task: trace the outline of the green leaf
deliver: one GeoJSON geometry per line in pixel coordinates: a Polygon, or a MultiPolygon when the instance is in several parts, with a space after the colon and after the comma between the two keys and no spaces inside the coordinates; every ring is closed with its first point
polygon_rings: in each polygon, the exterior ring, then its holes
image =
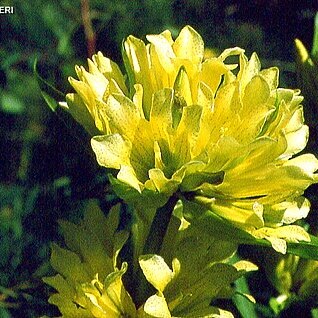
{"type": "Polygon", "coordinates": [[[37,67],[37,60],[34,60],[33,73],[38,83],[40,90],[42,96],[46,103],[49,107],[58,117],[65,125],[68,129],[69,133],[78,140],[79,144],[83,146],[85,150],[91,152],[90,148],[88,148],[90,137],[80,124],[75,120],[71,114],[58,105],[58,101],[65,101],[65,94],[57,89],[50,83],[43,78],[38,72],[37,67]]]}
{"type": "Polygon", "coordinates": [[[59,106],[57,102],[49,95],[44,91],[41,90],[41,94],[43,98],[49,107],[53,112],[55,112],[59,106]]]}
{"type": "Polygon", "coordinates": [[[233,296],[233,302],[234,302],[242,317],[243,318],[256,318],[258,317],[255,310],[255,305],[249,300],[247,298],[244,294],[250,294],[249,288],[247,282],[246,277],[243,276],[236,280],[234,284],[235,284],[237,293],[233,296]]]}
{"type": "Polygon", "coordinates": [[[2,93],[1,102],[1,110],[5,112],[5,113],[14,114],[22,114],[25,110],[25,106],[21,99],[17,96],[11,93],[5,92],[2,93]]]}
{"type": "Polygon", "coordinates": [[[313,57],[318,59],[318,13],[317,11],[315,18],[314,25],[314,29],[313,44],[311,54],[313,57]]]}
{"type": "MultiPolygon", "coordinates": [[[[255,304],[254,304],[244,295],[251,295],[246,277],[244,276],[239,277],[234,283],[235,287],[235,292],[236,292],[233,297],[233,301],[236,306],[242,317],[243,318],[256,318],[258,317],[255,309],[255,304]]],[[[231,258],[231,262],[235,263],[241,260],[237,253],[231,258]]]]}
{"type": "Polygon", "coordinates": [[[41,93],[45,101],[51,110],[55,112],[59,107],[58,103],[57,101],[66,99],[65,98],[65,94],[58,90],[50,83],[43,78],[39,73],[37,69],[37,59],[34,61],[33,72],[37,80],[41,93]]]}
{"type": "MultiPolygon", "coordinates": [[[[8,310],[4,308],[0,308],[0,316],[3,318],[11,318],[11,316],[8,311],[8,310]]],[[[4,305],[0,303],[0,307],[4,305]]]]}
{"type": "Polygon", "coordinates": [[[297,255],[303,258],[309,259],[318,260],[318,239],[316,236],[310,235],[311,241],[309,242],[289,243],[288,242],[287,249],[287,253],[297,255]]]}

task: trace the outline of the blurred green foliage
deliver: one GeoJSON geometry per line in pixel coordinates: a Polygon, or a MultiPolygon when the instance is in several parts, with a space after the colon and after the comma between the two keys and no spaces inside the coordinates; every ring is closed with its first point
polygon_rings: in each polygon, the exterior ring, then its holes
{"type": "MultiPolygon", "coordinates": [[[[39,278],[51,270],[48,264],[50,241],[60,239],[56,220],[61,218],[76,219],[80,217],[85,201],[90,198],[98,198],[103,208],[107,211],[113,197],[105,195],[108,183],[89,150],[88,137],[68,115],[60,117],[50,111],[42,98],[33,70],[34,60],[38,60],[37,67],[38,74],[64,93],[71,90],[66,77],[75,75],[74,64],[83,64],[88,54],[87,40],[82,16],[83,0],[35,0],[31,1],[9,0],[0,3],[14,7],[14,14],[0,15],[0,195],[0,317],[34,317],[59,315],[57,310],[47,304],[48,289],[39,278]]],[[[91,0],[89,4],[92,27],[95,34],[95,48],[119,63],[121,41],[130,33],[142,38],[147,34],[160,32],[168,28],[175,34],[185,24],[193,25],[204,37],[207,46],[219,52],[228,47],[240,46],[246,49],[248,54],[257,50],[265,67],[277,65],[281,68],[282,80],[281,86],[296,86],[296,80],[293,50],[293,38],[298,37],[310,48],[312,37],[316,1],[297,1],[297,9],[293,1],[175,0],[139,0],[131,1],[121,0],[111,1],[91,0]]],[[[264,276],[254,278],[254,283],[263,286],[262,291],[252,289],[253,294],[260,303],[258,313],[260,317],[273,317],[273,313],[267,305],[273,289],[266,287],[268,283],[264,276]]],[[[308,191],[314,208],[312,215],[317,216],[317,200],[316,189],[308,191]]],[[[310,142],[311,151],[317,153],[317,142],[310,142]]],[[[305,104],[310,112],[313,105],[305,104]]]]}

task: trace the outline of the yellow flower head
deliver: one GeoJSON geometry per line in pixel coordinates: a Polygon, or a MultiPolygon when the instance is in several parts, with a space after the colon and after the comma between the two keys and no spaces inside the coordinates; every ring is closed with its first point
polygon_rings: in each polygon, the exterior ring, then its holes
{"type": "Polygon", "coordinates": [[[308,137],[308,128],[304,123],[300,92],[296,90],[278,88],[278,68],[262,69],[258,57],[254,53],[249,60],[240,48],[227,49],[219,57],[204,59],[204,44],[201,37],[193,28],[185,26],[174,42],[169,31],[147,37],[149,45],[130,35],[124,43],[124,59],[131,87],[126,87],[124,78],[117,65],[99,53],[89,60],[89,71],[80,66],[76,68],[79,80],[69,79],[77,94],[67,94],[68,109],[87,130],[96,136],[92,138],[92,146],[100,165],[119,170],[117,180],[113,180],[116,192],[129,202],[135,202],[152,194],[158,197],[150,203],[162,205],[168,197],[178,191],[185,205],[189,196],[215,213],[255,236],[268,239],[276,250],[286,253],[286,241],[310,240],[305,231],[296,226],[279,227],[305,217],[309,211],[309,202],[301,196],[307,187],[318,180],[317,176],[318,160],[311,154],[303,154],[297,157],[292,157],[305,148],[308,137]],[[237,58],[239,66],[224,62],[228,57],[237,58]]]}

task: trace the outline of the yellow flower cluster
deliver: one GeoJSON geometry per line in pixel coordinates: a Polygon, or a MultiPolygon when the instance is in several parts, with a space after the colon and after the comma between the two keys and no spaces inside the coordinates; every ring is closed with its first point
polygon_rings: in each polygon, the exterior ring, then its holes
{"type": "Polygon", "coordinates": [[[185,26],[174,42],[169,30],[157,35],[147,35],[149,45],[130,35],[124,43],[123,53],[130,86],[126,86],[125,78],[117,65],[99,52],[88,63],[88,72],[82,67],[75,67],[79,80],[69,79],[77,93],[67,95],[67,110],[93,135],[92,146],[100,165],[119,170],[116,181],[117,187],[130,188],[130,191],[116,191],[128,202],[139,202],[143,196],[153,195],[158,198],[151,203],[162,205],[173,193],[178,193],[184,204],[188,204],[189,192],[194,201],[206,206],[209,210],[256,237],[268,239],[274,248],[282,253],[286,253],[286,242],[309,241],[309,235],[300,227],[290,224],[308,215],[310,203],[302,195],[307,187],[318,180],[315,172],[318,168],[318,160],[311,154],[303,154],[297,157],[292,157],[304,149],[308,138],[308,128],[304,123],[300,92],[296,90],[278,88],[278,68],[262,69],[258,57],[254,53],[249,60],[240,48],[227,49],[218,57],[204,59],[204,44],[200,35],[191,26],[185,26]],[[229,58],[238,58],[238,66],[224,62],[229,58]]]}
{"type": "Polygon", "coordinates": [[[218,298],[232,297],[234,291],[231,286],[234,281],[248,271],[258,269],[255,265],[245,261],[240,261],[233,265],[224,264],[225,260],[232,255],[235,250],[235,244],[211,238],[207,235],[198,235],[198,230],[191,227],[182,227],[180,220],[174,216],[167,234],[166,242],[161,251],[162,256],[151,254],[139,256],[137,269],[130,271],[126,270],[133,263],[120,262],[119,253],[127,238],[127,233],[116,231],[119,222],[120,206],[114,206],[106,218],[95,202],[88,207],[85,217],[78,225],[68,222],[60,222],[67,249],[53,245],[51,260],[52,265],[58,273],[55,277],[47,277],[43,280],[58,291],[49,298],[50,303],[57,305],[63,317],[112,318],[129,317],[133,318],[160,317],[164,318],[175,317],[212,317],[226,318],[233,317],[230,312],[210,306],[211,300],[218,298]],[[133,279],[138,277],[138,268],[142,272],[148,283],[152,285],[156,291],[151,295],[146,295],[142,303],[137,305],[134,296],[143,292],[145,288],[141,280],[133,279]],[[172,271],[167,264],[165,259],[172,263],[172,271]],[[169,243],[169,237],[174,239],[169,243]]]}

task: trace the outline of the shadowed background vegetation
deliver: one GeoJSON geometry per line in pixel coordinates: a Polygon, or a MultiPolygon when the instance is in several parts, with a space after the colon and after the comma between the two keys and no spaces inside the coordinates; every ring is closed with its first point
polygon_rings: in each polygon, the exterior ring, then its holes
{"type": "MultiPolygon", "coordinates": [[[[302,84],[297,82],[297,68],[295,63],[294,38],[300,38],[309,49],[312,44],[315,13],[317,9],[317,1],[292,1],[266,0],[248,1],[220,0],[137,0],[133,1],[119,0],[113,1],[89,0],[36,0],[30,1],[11,0],[1,3],[15,7],[13,15],[0,15],[0,318],[58,316],[58,311],[47,303],[49,288],[43,285],[40,277],[50,274],[51,269],[48,262],[50,242],[60,240],[57,219],[75,220],[81,217],[87,198],[97,198],[106,211],[113,197],[104,194],[108,185],[106,177],[96,163],[89,146],[89,136],[68,116],[58,111],[54,113],[47,106],[41,95],[32,67],[37,59],[37,73],[64,93],[71,91],[67,78],[75,75],[74,64],[86,65],[85,58],[99,50],[121,65],[120,49],[122,40],[130,34],[143,38],[147,34],[160,32],[169,28],[175,36],[184,25],[189,24],[198,30],[213,54],[221,53],[223,49],[235,46],[245,47],[248,57],[255,50],[260,57],[263,67],[279,66],[281,70],[280,86],[295,88],[302,84]]],[[[258,311],[259,317],[275,317],[268,305],[269,298],[276,293],[264,276],[261,269],[257,276],[251,278],[251,290],[259,304],[258,311]]],[[[304,100],[304,104],[311,135],[307,149],[317,155],[317,122],[318,104],[304,100]]],[[[318,205],[317,188],[311,187],[306,195],[312,201],[312,211],[308,219],[317,230],[317,211],[318,205]]],[[[240,252],[253,261],[253,249],[245,248],[240,252]]],[[[302,310],[302,317],[307,317],[304,304],[299,303],[293,310],[302,310]]],[[[286,311],[284,317],[289,317],[290,311],[286,311]]]]}

